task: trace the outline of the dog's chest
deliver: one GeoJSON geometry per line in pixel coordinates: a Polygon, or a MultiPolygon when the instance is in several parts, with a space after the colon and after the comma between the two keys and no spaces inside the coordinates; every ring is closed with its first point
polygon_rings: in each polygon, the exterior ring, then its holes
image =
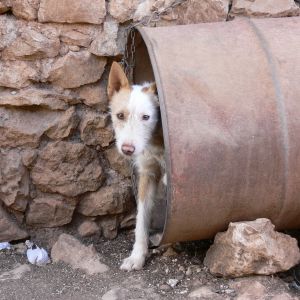
{"type": "Polygon", "coordinates": [[[164,156],[164,149],[159,147],[152,147],[147,149],[144,152],[136,158],[136,163],[140,172],[144,172],[144,171],[159,167],[161,170],[162,175],[165,171],[166,166],[164,156]]]}

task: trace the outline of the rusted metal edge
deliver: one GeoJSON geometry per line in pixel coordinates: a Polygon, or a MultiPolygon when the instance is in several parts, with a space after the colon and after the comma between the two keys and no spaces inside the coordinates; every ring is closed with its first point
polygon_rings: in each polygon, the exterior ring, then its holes
{"type": "Polygon", "coordinates": [[[159,99],[163,132],[165,151],[165,155],[167,178],[167,204],[165,216],[164,227],[163,231],[161,235],[156,235],[151,238],[151,241],[154,246],[157,246],[164,243],[164,237],[168,222],[168,219],[170,215],[171,205],[170,200],[172,185],[171,178],[170,173],[171,175],[171,165],[169,151],[170,151],[168,130],[168,122],[165,105],[165,98],[162,86],[161,77],[158,67],[157,61],[154,52],[152,48],[152,44],[147,35],[142,27],[137,27],[137,29],[141,35],[145,44],[147,48],[151,63],[154,75],[158,93],[159,99]]]}

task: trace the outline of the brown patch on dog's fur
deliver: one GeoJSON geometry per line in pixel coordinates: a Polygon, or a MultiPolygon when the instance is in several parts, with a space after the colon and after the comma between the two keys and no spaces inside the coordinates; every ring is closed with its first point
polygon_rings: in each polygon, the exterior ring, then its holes
{"type": "Polygon", "coordinates": [[[138,197],[140,201],[144,201],[147,200],[147,193],[149,193],[149,187],[151,186],[151,182],[154,182],[156,186],[157,185],[161,177],[161,169],[158,164],[153,161],[153,162],[148,165],[143,171],[144,172],[140,174],[138,186],[138,197]]]}
{"type": "Polygon", "coordinates": [[[157,92],[157,90],[156,83],[152,83],[151,85],[143,88],[142,91],[143,92],[147,93],[151,93],[156,94],[157,92]]]}

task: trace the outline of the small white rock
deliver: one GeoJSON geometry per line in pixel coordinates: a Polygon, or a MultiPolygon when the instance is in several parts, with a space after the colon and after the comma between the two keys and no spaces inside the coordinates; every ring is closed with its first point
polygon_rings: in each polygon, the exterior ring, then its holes
{"type": "Polygon", "coordinates": [[[187,271],[186,272],[187,277],[188,276],[192,275],[192,271],[191,267],[188,267],[187,271]]]}
{"type": "Polygon", "coordinates": [[[11,244],[8,242],[1,242],[0,245],[0,250],[12,249],[11,248],[11,244]]]}
{"type": "Polygon", "coordinates": [[[177,279],[169,279],[167,283],[167,284],[173,288],[178,284],[179,280],[177,279]]]}

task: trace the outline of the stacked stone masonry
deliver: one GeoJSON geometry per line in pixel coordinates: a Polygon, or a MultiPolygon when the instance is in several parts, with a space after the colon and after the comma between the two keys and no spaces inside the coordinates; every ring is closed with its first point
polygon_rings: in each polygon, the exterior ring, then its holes
{"type": "Polygon", "coordinates": [[[299,3],[292,0],[202,0],[182,0],[182,3],[170,10],[164,10],[177,1],[173,0],[0,0],[0,241],[15,240],[26,238],[29,228],[61,226],[72,222],[76,219],[80,220],[78,232],[83,235],[102,234],[108,238],[115,238],[120,227],[125,228],[127,220],[131,224],[135,205],[129,180],[130,172],[127,161],[119,155],[114,146],[114,139],[108,111],[108,102],[106,92],[107,77],[111,62],[121,58],[125,41],[124,35],[125,27],[134,22],[145,20],[155,11],[162,12],[161,18],[157,21],[156,26],[162,26],[209,22],[224,22],[240,16],[261,17],[284,17],[300,15],[299,3]]]}

